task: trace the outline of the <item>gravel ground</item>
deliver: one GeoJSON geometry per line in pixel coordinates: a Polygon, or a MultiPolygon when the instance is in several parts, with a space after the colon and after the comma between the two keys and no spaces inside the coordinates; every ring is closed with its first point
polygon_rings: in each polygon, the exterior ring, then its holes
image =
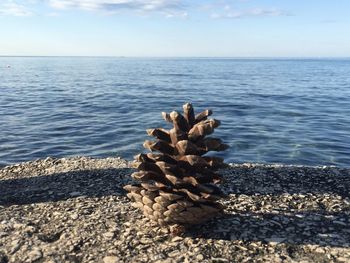
{"type": "Polygon", "coordinates": [[[13,262],[214,262],[350,262],[350,169],[342,169],[334,167],[312,167],[248,164],[233,165],[229,168],[221,171],[225,178],[223,189],[229,194],[229,198],[223,201],[227,208],[224,216],[201,226],[192,227],[183,236],[172,236],[167,229],[163,229],[153,225],[131,206],[121,186],[129,182],[129,175],[132,171],[127,162],[119,158],[95,159],[84,157],[57,159],[51,158],[5,167],[0,170],[0,263],[13,262]]]}

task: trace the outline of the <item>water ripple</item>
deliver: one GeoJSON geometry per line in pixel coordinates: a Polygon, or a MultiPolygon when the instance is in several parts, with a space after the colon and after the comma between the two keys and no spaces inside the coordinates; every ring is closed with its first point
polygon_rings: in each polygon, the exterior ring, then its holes
{"type": "Polygon", "coordinates": [[[210,106],[214,111],[215,117],[222,120],[223,124],[216,134],[232,147],[227,152],[218,154],[230,162],[267,162],[293,164],[350,166],[350,60],[277,60],[203,59],[125,59],[103,58],[20,58],[0,57],[0,165],[50,156],[88,155],[101,157],[116,155],[129,159],[142,150],[142,143],[147,137],[144,129],[157,126],[170,127],[161,118],[160,111],[180,110],[183,102],[192,101],[198,112],[210,106]]]}

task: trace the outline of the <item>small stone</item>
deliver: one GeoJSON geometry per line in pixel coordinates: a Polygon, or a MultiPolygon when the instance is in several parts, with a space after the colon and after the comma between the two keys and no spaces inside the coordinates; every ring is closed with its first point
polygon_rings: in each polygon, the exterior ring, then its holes
{"type": "Polygon", "coordinates": [[[205,257],[201,254],[198,254],[196,257],[197,260],[203,260],[204,258],[205,257]]]}
{"type": "Polygon", "coordinates": [[[178,242],[183,240],[183,238],[179,236],[174,237],[171,241],[174,242],[178,242]]]}
{"type": "Polygon", "coordinates": [[[270,245],[274,246],[284,241],[286,239],[284,238],[277,238],[276,237],[272,238],[265,239],[270,245]]]}
{"type": "Polygon", "coordinates": [[[120,262],[120,259],[118,257],[114,256],[107,256],[103,258],[103,262],[106,263],[116,263],[120,262]]]}
{"type": "Polygon", "coordinates": [[[36,247],[35,249],[34,247],[32,251],[28,253],[28,260],[31,262],[35,261],[41,258],[42,258],[43,255],[41,250],[40,249],[36,247]]]}
{"type": "Polygon", "coordinates": [[[195,247],[194,250],[194,252],[199,252],[200,250],[200,248],[199,247],[195,247]]]}
{"type": "Polygon", "coordinates": [[[319,247],[318,246],[315,250],[316,253],[324,253],[325,251],[323,248],[319,247]]]}
{"type": "Polygon", "coordinates": [[[171,252],[168,254],[168,256],[173,258],[174,257],[179,257],[179,251],[177,250],[175,250],[171,252]]]}
{"type": "Polygon", "coordinates": [[[150,244],[152,241],[150,239],[142,238],[140,239],[140,243],[146,245],[146,244],[150,244]]]}
{"type": "Polygon", "coordinates": [[[342,257],[338,257],[337,260],[339,262],[345,262],[343,263],[348,262],[349,262],[349,258],[342,257]]]}
{"type": "Polygon", "coordinates": [[[26,226],[25,224],[17,223],[13,224],[13,227],[16,229],[22,228],[26,226]]]}
{"type": "Polygon", "coordinates": [[[12,254],[16,252],[20,247],[20,241],[18,240],[13,240],[11,243],[11,247],[12,245],[10,252],[10,254],[12,254]]]}
{"type": "Polygon", "coordinates": [[[160,232],[164,234],[167,234],[171,231],[167,228],[162,228],[161,227],[160,232]]]}
{"type": "Polygon", "coordinates": [[[75,213],[70,216],[71,218],[71,219],[75,220],[78,219],[79,215],[75,213]]]}
{"type": "Polygon", "coordinates": [[[115,232],[107,232],[102,235],[107,239],[113,239],[115,234],[113,233],[115,232]]]}
{"type": "Polygon", "coordinates": [[[221,262],[219,263],[223,262],[221,263],[228,262],[230,261],[224,258],[211,258],[211,262],[215,262],[218,263],[221,262]]]}

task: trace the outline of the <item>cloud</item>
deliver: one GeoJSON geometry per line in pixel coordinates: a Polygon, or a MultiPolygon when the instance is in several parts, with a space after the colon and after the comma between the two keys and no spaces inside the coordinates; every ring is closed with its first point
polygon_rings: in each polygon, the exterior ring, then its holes
{"type": "MultiPolygon", "coordinates": [[[[90,11],[100,12],[108,14],[114,14],[123,11],[129,11],[144,15],[145,14],[158,13],[168,18],[178,17],[183,18],[188,17],[187,6],[184,4],[185,0],[0,0],[0,15],[17,16],[27,16],[32,15],[28,7],[35,5],[39,6],[39,4],[43,5],[48,4],[51,8],[55,10],[78,9],[90,11]]],[[[56,11],[52,12],[48,14],[56,14],[56,11]]]]}
{"type": "Polygon", "coordinates": [[[9,0],[0,4],[0,16],[31,16],[33,13],[25,6],[17,3],[11,0],[9,0]]]}
{"type": "MultiPolygon", "coordinates": [[[[288,13],[278,9],[257,8],[253,9],[241,10],[231,6],[232,1],[222,0],[208,0],[201,2],[197,2],[186,0],[0,0],[0,15],[17,16],[29,16],[34,14],[29,10],[37,10],[40,14],[40,10],[45,10],[46,14],[41,14],[48,16],[55,16],[64,10],[71,9],[78,9],[87,11],[98,12],[105,14],[115,14],[123,12],[127,12],[141,15],[160,14],[167,18],[187,18],[193,12],[200,11],[212,18],[221,19],[234,19],[246,17],[281,16],[289,15],[288,13]]],[[[249,0],[237,0],[236,4],[241,2],[249,0]]]]}
{"type": "Polygon", "coordinates": [[[271,9],[256,8],[247,10],[240,10],[238,11],[232,10],[232,8],[228,6],[225,6],[224,11],[225,9],[225,12],[217,13],[212,13],[210,17],[218,19],[222,18],[231,19],[236,19],[246,17],[250,17],[277,16],[291,16],[291,14],[282,10],[276,9],[275,8],[271,9]]]}
{"type": "Polygon", "coordinates": [[[188,13],[185,11],[174,11],[172,12],[168,11],[163,14],[168,18],[172,18],[176,17],[181,18],[186,18],[188,17],[188,13]]]}
{"type": "Polygon", "coordinates": [[[184,17],[187,13],[185,10],[185,6],[181,0],[48,0],[51,7],[58,9],[76,8],[85,10],[96,11],[102,11],[110,13],[116,12],[122,10],[127,10],[141,12],[145,13],[156,12],[161,13],[169,17],[179,16],[184,17]]]}

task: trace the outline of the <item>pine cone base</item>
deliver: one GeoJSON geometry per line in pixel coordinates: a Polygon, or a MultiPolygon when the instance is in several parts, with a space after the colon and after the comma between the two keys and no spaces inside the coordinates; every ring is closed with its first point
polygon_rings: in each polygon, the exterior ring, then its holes
{"type": "Polygon", "coordinates": [[[151,220],[156,222],[162,226],[174,224],[190,225],[203,223],[222,213],[223,207],[218,203],[214,206],[210,203],[197,203],[197,204],[183,196],[173,193],[169,193],[158,190],[153,191],[145,190],[141,185],[139,186],[134,185],[129,188],[127,185],[125,188],[130,191],[127,195],[132,202],[132,206],[143,211],[143,214],[151,220]]]}

